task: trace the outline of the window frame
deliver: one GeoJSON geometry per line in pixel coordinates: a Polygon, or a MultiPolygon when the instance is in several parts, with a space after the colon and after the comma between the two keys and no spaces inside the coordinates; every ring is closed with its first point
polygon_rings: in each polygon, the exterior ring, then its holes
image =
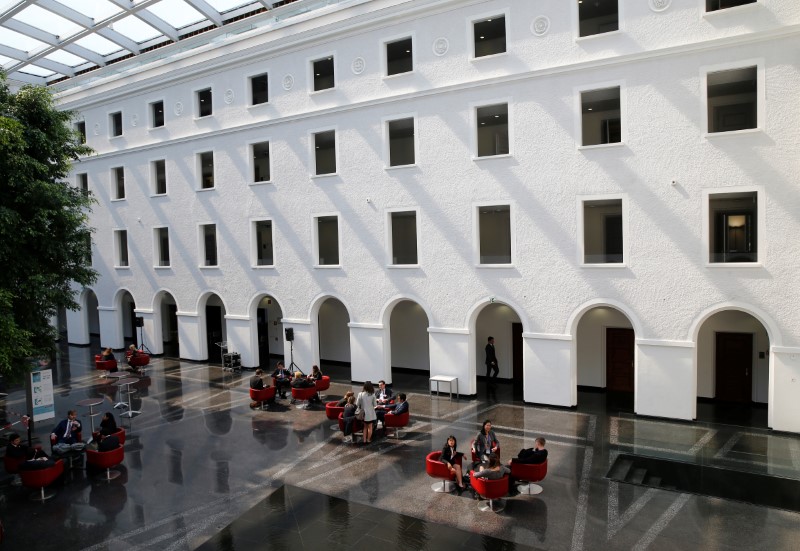
{"type": "Polygon", "coordinates": [[[419,141],[417,138],[418,127],[417,112],[412,113],[400,114],[387,116],[382,118],[383,141],[384,145],[383,149],[384,165],[384,170],[392,170],[418,166],[419,155],[419,141]],[[399,121],[408,120],[410,119],[413,124],[413,146],[414,162],[409,164],[391,165],[391,142],[390,123],[399,121]]]}
{"type": "Polygon", "coordinates": [[[158,158],[148,160],[150,180],[150,197],[162,197],[168,195],[169,186],[168,185],[167,171],[166,158],[158,158]],[[164,193],[158,193],[158,182],[156,165],[159,161],[164,163],[164,193]]]}
{"type": "Polygon", "coordinates": [[[381,41],[381,49],[382,53],[381,60],[381,74],[383,79],[389,79],[396,78],[415,73],[417,65],[416,54],[416,37],[414,32],[404,33],[395,35],[389,38],[386,38],[381,41]],[[388,48],[390,44],[394,44],[405,40],[411,40],[411,52],[410,57],[412,66],[411,70],[397,73],[389,74],[389,69],[388,48]]]}
{"type": "Polygon", "coordinates": [[[130,269],[130,251],[128,235],[128,228],[114,228],[113,231],[114,263],[114,269],[130,269]],[[122,264],[122,248],[121,237],[124,233],[125,237],[125,264],[122,264]]]}
{"type": "Polygon", "coordinates": [[[472,203],[473,223],[473,263],[476,268],[503,269],[516,268],[516,233],[514,230],[515,226],[516,208],[514,201],[481,201],[472,203]],[[508,263],[481,263],[481,246],[480,209],[488,207],[508,207],[509,213],[509,232],[510,258],[508,263]]]}
{"type": "Polygon", "coordinates": [[[315,95],[331,91],[337,89],[337,81],[336,58],[335,51],[307,58],[307,72],[309,95],[315,95]],[[333,84],[329,87],[316,90],[315,69],[314,64],[319,61],[323,61],[330,57],[333,67],[333,84]]]}
{"type": "Polygon", "coordinates": [[[577,115],[575,118],[575,124],[576,146],[578,150],[602,149],[606,148],[621,147],[626,145],[627,135],[627,101],[626,80],[616,80],[612,81],[600,82],[589,85],[584,85],[573,88],[575,100],[574,108],[577,115]],[[619,87],[620,117],[620,142],[615,142],[584,145],[583,132],[583,106],[582,95],[586,92],[592,92],[610,89],[619,87]]]}
{"type": "Polygon", "coordinates": [[[617,0],[617,29],[615,30],[581,36],[580,31],[580,6],[578,2],[572,2],[573,16],[573,36],[575,37],[575,41],[578,42],[595,39],[599,37],[617,36],[624,31],[624,7],[625,1],[617,0]]]}
{"type": "Polygon", "coordinates": [[[310,175],[312,179],[325,178],[339,175],[340,164],[339,159],[339,149],[338,126],[320,128],[309,131],[310,166],[312,167],[310,175]],[[317,168],[316,135],[333,131],[334,135],[334,157],[335,169],[333,172],[318,174],[317,168]]]}
{"type": "Polygon", "coordinates": [[[276,265],[276,261],[275,254],[276,250],[275,243],[275,220],[270,217],[260,217],[250,219],[250,229],[251,269],[275,269],[276,265]],[[257,225],[262,222],[269,222],[271,226],[272,264],[258,264],[259,255],[258,246],[258,238],[257,225]]]}
{"type": "Polygon", "coordinates": [[[199,263],[198,264],[198,269],[218,269],[221,265],[221,258],[218,234],[219,234],[218,229],[219,224],[215,222],[202,222],[197,224],[198,230],[198,250],[200,254],[198,256],[199,263]],[[216,264],[212,265],[205,264],[207,257],[205,234],[205,228],[208,226],[214,226],[214,236],[216,264]]]}
{"type": "Polygon", "coordinates": [[[755,0],[752,2],[742,5],[716,9],[717,10],[708,11],[707,6],[707,0],[699,0],[701,18],[708,17],[714,17],[718,14],[738,14],[749,10],[758,9],[758,6],[762,4],[761,0],[755,0]]]}
{"type": "Polygon", "coordinates": [[[127,194],[125,170],[124,165],[110,167],[110,193],[109,197],[112,202],[123,201],[127,200],[127,194]],[[122,186],[123,194],[121,198],[119,195],[120,183],[118,179],[119,170],[121,171],[122,177],[122,186]]]}
{"type": "Polygon", "coordinates": [[[86,144],[88,139],[86,129],[86,120],[79,120],[74,122],[73,127],[76,132],[81,136],[81,144],[86,144]]]}
{"type": "Polygon", "coordinates": [[[765,187],[760,185],[746,185],[704,189],[702,197],[703,202],[702,223],[703,264],[708,269],[753,268],[763,268],[766,255],[766,222],[765,187]],[[711,230],[711,196],[743,194],[744,193],[755,193],[756,197],[756,261],[752,262],[712,262],[710,258],[712,241],[711,230]]]}
{"type": "Polygon", "coordinates": [[[85,196],[89,196],[89,180],[87,172],[81,172],[75,174],[75,187],[82,192],[85,196]]]}
{"type": "Polygon", "coordinates": [[[154,269],[167,269],[172,268],[171,240],[169,234],[169,226],[155,226],[153,229],[153,265],[154,269]],[[167,231],[167,264],[162,264],[163,249],[161,245],[161,237],[160,233],[162,229],[167,231]]]}
{"type": "Polygon", "coordinates": [[[341,216],[339,212],[324,212],[312,214],[312,238],[313,268],[318,269],[341,269],[343,264],[342,261],[343,252],[342,243],[342,235],[341,216]],[[337,229],[337,248],[338,262],[335,264],[320,264],[320,256],[319,219],[330,217],[336,217],[337,229]]]}
{"type": "Polygon", "coordinates": [[[273,184],[272,164],[272,140],[269,138],[262,138],[264,139],[255,140],[247,142],[248,166],[249,173],[248,176],[248,185],[256,185],[273,184]],[[266,180],[255,181],[255,163],[254,146],[263,144],[267,142],[269,162],[269,178],[266,180]]]}
{"type": "Polygon", "coordinates": [[[477,103],[473,103],[469,104],[470,112],[471,142],[471,156],[473,161],[482,161],[490,159],[500,159],[514,157],[514,150],[513,112],[513,97],[504,97],[477,103]],[[506,105],[507,122],[508,153],[479,156],[479,144],[478,133],[479,129],[478,118],[478,110],[482,108],[492,107],[501,105],[506,105]]]}
{"type": "Polygon", "coordinates": [[[719,64],[700,66],[700,91],[702,108],[701,121],[702,138],[706,140],[710,138],[714,139],[719,137],[738,136],[745,134],[758,133],[765,131],[766,111],[766,104],[765,63],[764,58],[753,58],[719,64]],[[708,74],[749,68],[754,66],[756,70],[756,127],[730,131],[710,132],[708,117],[709,104],[708,99],[708,74]]]}
{"type": "Polygon", "coordinates": [[[195,121],[207,120],[213,117],[215,112],[213,100],[214,98],[214,90],[212,85],[208,85],[193,89],[193,117],[195,121]],[[211,112],[206,115],[201,115],[201,104],[200,93],[208,91],[210,95],[210,106],[211,112]]]}
{"type": "Polygon", "coordinates": [[[621,193],[613,193],[611,194],[603,194],[581,195],[577,196],[577,222],[576,226],[577,234],[577,262],[580,267],[592,269],[627,268],[630,251],[629,247],[630,243],[628,219],[628,210],[629,200],[627,194],[621,193]],[[599,201],[620,201],[622,228],[622,261],[612,263],[586,262],[586,252],[585,234],[586,226],[585,213],[586,203],[597,202],[599,201]]]}
{"type": "Polygon", "coordinates": [[[107,118],[108,122],[108,135],[110,140],[122,137],[124,134],[124,116],[122,110],[116,110],[118,111],[108,112],[107,118]],[[117,130],[116,119],[114,119],[119,115],[119,127],[117,130]],[[119,133],[116,133],[118,129],[119,133]]]}
{"type": "Polygon", "coordinates": [[[148,102],[148,130],[156,130],[161,129],[166,127],[166,101],[162,98],[157,98],[148,102]],[[155,123],[155,119],[154,106],[159,103],[163,104],[162,105],[162,124],[157,126],[155,123]]]}
{"type": "Polygon", "coordinates": [[[257,108],[261,106],[268,105],[271,103],[270,85],[270,71],[261,71],[246,75],[247,83],[247,93],[248,97],[247,108],[257,108]],[[257,103],[254,102],[253,86],[253,80],[260,77],[266,77],[267,83],[266,89],[267,99],[266,101],[257,103]]]}
{"type": "Polygon", "coordinates": [[[419,226],[420,210],[416,205],[415,207],[393,207],[385,209],[386,261],[386,267],[389,269],[414,269],[420,267],[420,244],[421,246],[419,226]],[[416,247],[416,263],[410,264],[397,264],[393,262],[394,256],[393,227],[393,215],[396,213],[409,213],[413,212],[415,217],[416,247]]]}
{"type": "Polygon", "coordinates": [[[206,192],[217,189],[216,184],[217,183],[216,172],[217,164],[215,160],[215,149],[210,149],[208,150],[198,150],[195,154],[196,186],[195,190],[198,192],[206,192]],[[209,187],[203,187],[203,172],[202,155],[206,154],[211,153],[212,165],[212,175],[213,185],[209,187]]]}
{"type": "Polygon", "coordinates": [[[468,18],[467,25],[467,43],[470,44],[470,54],[469,61],[472,62],[490,59],[495,59],[509,54],[509,32],[510,10],[508,8],[501,10],[496,10],[479,14],[472,15],[468,18]],[[476,55],[477,45],[475,39],[475,24],[486,22],[491,18],[503,17],[504,21],[505,51],[479,56],[476,55]]]}

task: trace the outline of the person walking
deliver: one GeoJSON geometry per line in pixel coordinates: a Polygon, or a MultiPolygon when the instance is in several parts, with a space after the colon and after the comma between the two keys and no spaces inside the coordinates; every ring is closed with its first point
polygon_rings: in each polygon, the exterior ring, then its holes
{"type": "Polygon", "coordinates": [[[499,373],[498,362],[495,349],[494,340],[492,336],[488,336],[488,342],[485,348],[486,359],[485,362],[487,371],[486,372],[486,376],[487,380],[496,379],[499,373]]]}

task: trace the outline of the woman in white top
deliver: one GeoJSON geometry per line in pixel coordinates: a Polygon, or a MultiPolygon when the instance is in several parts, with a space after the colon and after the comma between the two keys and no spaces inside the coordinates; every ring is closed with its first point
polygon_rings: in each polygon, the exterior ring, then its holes
{"type": "Polygon", "coordinates": [[[375,410],[377,403],[373,386],[370,381],[366,381],[363,386],[363,390],[360,392],[356,401],[357,406],[364,412],[363,429],[363,439],[364,443],[370,443],[377,417],[375,410]]]}

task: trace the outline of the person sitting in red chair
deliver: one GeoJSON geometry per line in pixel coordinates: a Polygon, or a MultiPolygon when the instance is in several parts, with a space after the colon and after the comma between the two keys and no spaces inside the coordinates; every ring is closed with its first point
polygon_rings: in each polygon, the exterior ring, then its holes
{"type": "Polygon", "coordinates": [[[386,429],[384,419],[386,415],[401,415],[409,410],[409,405],[406,399],[406,393],[399,393],[397,396],[397,403],[392,405],[391,408],[382,408],[379,406],[376,410],[377,420],[380,421],[383,426],[384,435],[386,433],[386,429]]]}
{"type": "Polygon", "coordinates": [[[292,376],[291,372],[287,369],[282,361],[278,361],[276,368],[272,375],[275,380],[275,386],[281,398],[286,398],[286,389],[291,387],[291,382],[292,376]]]}
{"type": "Polygon", "coordinates": [[[51,433],[51,442],[54,444],[53,449],[59,452],[63,452],[72,449],[82,448],[84,444],[80,440],[79,436],[82,429],[80,421],[77,420],[77,414],[75,410],[69,410],[66,418],[59,423],[51,433]]]}
{"type": "Polygon", "coordinates": [[[532,448],[522,449],[516,458],[510,459],[507,463],[509,467],[512,463],[533,464],[540,464],[547,460],[548,452],[545,448],[546,440],[541,437],[535,438],[535,446],[532,448]]]}

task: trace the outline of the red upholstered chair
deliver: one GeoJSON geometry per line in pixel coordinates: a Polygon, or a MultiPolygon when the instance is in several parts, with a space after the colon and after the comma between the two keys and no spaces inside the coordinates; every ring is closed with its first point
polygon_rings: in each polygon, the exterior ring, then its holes
{"type": "Polygon", "coordinates": [[[120,445],[119,447],[113,450],[104,452],[88,449],[86,451],[87,464],[97,468],[106,470],[106,475],[104,478],[107,482],[120,476],[120,471],[111,470],[111,468],[120,464],[124,458],[124,446],[120,445]]]}
{"type": "Polygon", "coordinates": [[[276,394],[276,388],[273,386],[262,389],[250,389],[249,391],[251,400],[258,402],[260,402],[262,410],[268,409],[267,402],[274,399],[276,394]]]}
{"type": "Polygon", "coordinates": [[[126,351],[126,356],[131,366],[140,368],[145,366],[150,363],[150,355],[139,351],[136,355],[131,358],[131,354],[129,350],[127,353],[126,351]]]}
{"type": "MultiPolygon", "coordinates": [[[[471,450],[471,454],[473,463],[480,461],[479,457],[478,456],[474,450],[474,440],[472,440],[470,446],[471,450]]],[[[500,446],[498,445],[496,453],[496,454],[499,460],[500,457],[500,446]]]]}
{"type": "Polygon", "coordinates": [[[518,492],[530,495],[535,495],[540,493],[544,490],[540,485],[536,484],[545,478],[547,473],[547,460],[540,464],[531,464],[515,463],[512,459],[511,468],[511,474],[512,478],[518,481],[525,481],[529,484],[522,484],[517,486],[518,492]]]}
{"type": "Polygon", "coordinates": [[[470,479],[472,487],[480,496],[488,500],[488,503],[480,503],[478,508],[482,511],[500,512],[505,508],[505,504],[504,500],[500,499],[508,494],[509,484],[509,476],[505,475],[499,479],[493,480],[475,477],[474,471],[470,473],[470,479]]]}
{"type": "Polygon", "coordinates": [[[20,470],[20,475],[23,486],[39,490],[40,491],[29,496],[31,500],[44,501],[54,496],[55,492],[45,492],[45,488],[51,485],[61,476],[64,471],[65,465],[63,460],[59,459],[53,465],[43,469],[27,470],[20,470]]]}
{"type": "MultiPolygon", "coordinates": [[[[340,414],[342,414],[344,410],[343,406],[341,407],[337,406],[338,401],[330,401],[325,404],[326,417],[330,420],[337,421],[340,414]]],[[[339,430],[338,424],[334,424],[329,427],[333,430],[339,430]]]]}
{"type": "Polygon", "coordinates": [[[291,390],[292,396],[294,400],[303,401],[303,403],[298,405],[296,409],[310,409],[309,407],[308,400],[312,398],[316,394],[317,390],[316,387],[300,388],[292,387],[291,390]]]}
{"type": "MultiPolygon", "coordinates": [[[[355,439],[356,434],[363,431],[363,422],[356,419],[354,419],[352,427],[352,434],[355,439]]],[[[344,432],[345,425],[343,416],[343,412],[338,415],[338,427],[340,431],[344,432]]]]}
{"type": "MultiPolygon", "coordinates": [[[[457,485],[452,482],[455,480],[455,474],[451,473],[448,465],[440,461],[441,451],[435,451],[430,453],[426,457],[426,471],[429,476],[442,479],[442,484],[436,483],[432,484],[431,488],[434,492],[441,493],[448,493],[453,491],[457,485]]],[[[458,456],[457,463],[461,464],[461,456],[458,456]]]]}
{"type": "Polygon", "coordinates": [[[7,455],[3,457],[5,470],[9,474],[18,474],[20,465],[25,461],[25,457],[17,458],[12,458],[7,455]]]}
{"type": "Polygon", "coordinates": [[[118,427],[117,431],[110,434],[109,436],[115,436],[118,438],[120,445],[124,445],[126,438],[126,433],[124,428],[122,427],[118,427]]]}
{"type": "Polygon", "coordinates": [[[118,366],[116,358],[113,358],[109,360],[102,360],[99,354],[95,356],[95,366],[97,370],[102,370],[103,372],[101,375],[102,379],[106,377],[108,372],[116,370],[118,366]]]}
{"type": "Polygon", "coordinates": [[[400,439],[400,428],[406,427],[408,425],[410,418],[410,411],[407,411],[401,414],[397,415],[390,411],[384,415],[384,429],[391,428],[395,428],[395,438],[400,439]]]}
{"type": "MultiPolygon", "coordinates": [[[[330,377],[323,375],[321,379],[315,381],[316,391],[320,393],[330,388],[330,377]]],[[[320,400],[322,397],[320,394],[320,400]]]]}

